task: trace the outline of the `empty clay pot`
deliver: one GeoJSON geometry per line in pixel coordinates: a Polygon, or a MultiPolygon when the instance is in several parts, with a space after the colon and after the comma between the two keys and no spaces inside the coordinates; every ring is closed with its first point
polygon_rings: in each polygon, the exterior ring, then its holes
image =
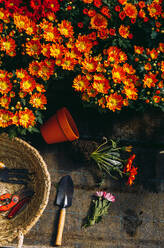
{"type": "Polygon", "coordinates": [[[56,112],[56,114],[51,117],[41,126],[40,130],[43,137],[46,143],[50,144],[54,143],[58,143],[62,142],[71,141],[75,140],[79,138],[79,133],[75,123],[70,113],[66,107],[63,107],[56,112]]]}

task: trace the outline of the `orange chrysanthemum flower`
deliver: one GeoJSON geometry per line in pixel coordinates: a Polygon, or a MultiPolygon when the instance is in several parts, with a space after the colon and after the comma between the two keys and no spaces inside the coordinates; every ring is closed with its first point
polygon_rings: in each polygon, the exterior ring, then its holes
{"type": "Polygon", "coordinates": [[[122,69],[124,68],[119,65],[115,65],[112,70],[112,77],[114,82],[117,83],[121,83],[121,81],[122,81],[126,78],[126,74],[124,70],[122,69]]]}
{"type": "Polygon", "coordinates": [[[20,109],[19,114],[19,123],[22,127],[27,128],[35,125],[35,117],[32,111],[31,110],[26,108],[26,109],[22,111],[20,109]]]}
{"type": "Polygon", "coordinates": [[[163,80],[162,82],[161,80],[158,84],[158,87],[162,89],[164,86],[163,80]]]}
{"type": "Polygon", "coordinates": [[[7,71],[5,70],[1,70],[0,68],[0,80],[3,79],[5,79],[7,76],[7,71]]]}
{"type": "Polygon", "coordinates": [[[95,72],[98,64],[97,60],[96,62],[95,59],[92,57],[86,57],[82,62],[82,69],[87,71],[90,72],[95,72]]]}
{"type": "Polygon", "coordinates": [[[132,65],[127,64],[129,63],[125,63],[123,66],[123,70],[128,74],[135,74],[136,70],[132,67],[132,65]]]}
{"type": "Polygon", "coordinates": [[[144,10],[142,9],[140,9],[138,13],[138,16],[141,18],[145,18],[146,16],[146,14],[144,10]]]}
{"type": "Polygon", "coordinates": [[[137,92],[138,92],[137,88],[135,88],[134,84],[130,84],[132,85],[128,85],[124,86],[124,88],[123,92],[127,97],[128,99],[135,100],[139,97],[138,96],[137,92]]]}
{"type": "Polygon", "coordinates": [[[41,47],[41,53],[46,57],[50,58],[50,46],[52,46],[48,43],[49,44],[42,44],[41,47]]]}
{"type": "Polygon", "coordinates": [[[119,3],[123,5],[125,5],[127,2],[127,0],[118,0],[119,3]]]}
{"type": "Polygon", "coordinates": [[[111,88],[109,84],[109,80],[105,78],[103,74],[99,73],[100,74],[95,74],[93,77],[93,82],[92,87],[98,91],[99,92],[105,94],[107,94],[109,89],[111,88]]]}
{"type": "Polygon", "coordinates": [[[12,117],[13,115],[10,111],[6,110],[0,109],[0,127],[4,127],[3,128],[7,127],[12,124],[12,117]]]}
{"type": "Polygon", "coordinates": [[[25,92],[32,93],[32,92],[35,88],[36,84],[36,82],[32,77],[28,76],[24,78],[23,78],[20,83],[20,87],[24,93],[25,92]]]}
{"type": "Polygon", "coordinates": [[[28,69],[30,74],[34,76],[38,76],[38,72],[40,68],[39,64],[40,63],[36,61],[32,61],[29,65],[29,68],[28,69]]]}
{"type": "Polygon", "coordinates": [[[116,62],[114,63],[119,62],[119,55],[120,49],[114,46],[112,46],[107,49],[108,61],[112,62],[116,62]]]}
{"type": "Polygon", "coordinates": [[[26,53],[30,56],[37,56],[41,54],[41,44],[39,40],[33,39],[26,43],[26,53]]]}
{"type": "Polygon", "coordinates": [[[159,51],[163,53],[164,53],[164,43],[159,43],[159,51]]]}
{"type": "Polygon", "coordinates": [[[46,60],[42,61],[39,63],[39,65],[40,67],[38,72],[38,76],[40,77],[45,81],[49,79],[52,74],[53,76],[54,70],[54,62],[53,64],[50,59],[49,61],[46,60]]]}
{"type": "Polygon", "coordinates": [[[69,54],[66,53],[66,54],[62,60],[61,63],[62,68],[65,70],[70,70],[68,71],[74,70],[75,65],[77,64],[77,60],[75,60],[75,59],[70,57],[69,54]]]}
{"type": "Polygon", "coordinates": [[[106,96],[106,102],[107,102],[106,104],[107,108],[108,108],[114,112],[117,110],[121,110],[121,109],[123,105],[123,100],[122,96],[116,93],[112,93],[114,94],[110,94],[109,96],[106,96]]]}
{"type": "Polygon", "coordinates": [[[119,54],[119,58],[118,62],[121,63],[125,62],[127,60],[127,56],[126,53],[125,53],[122,51],[120,51],[119,54]]]}
{"type": "Polygon", "coordinates": [[[4,21],[2,22],[4,22],[8,23],[9,21],[9,14],[7,10],[3,8],[0,8],[0,19],[4,21]]]}
{"type": "Polygon", "coordinates": [[[14,24],[16,25],[17,29],[24,30],[26,29],[27,25],[29,22],[29,20],[27,16],[25,15],[21,15],[16,13],[16,14],[13,15],[14,19],[14,24]]]}
{"type": "Polygon", "coordinates": [[[144,8],[146,5],[144,1],[139,1],[138,5],[139,5],[140,8],[144,8]]]}
{"type": "Polygon", "coordinates": [[[9,90],[10,92],[12,88],[12,84],[8,78],[7,77],[5,78],[0,78],[0,92],[1,94],[5,94],[9,92],[9,90]]]}
{"type": "Polygon", "coordinates": [[[145,75],[143,80],[144,84],[144,89],[146,87],[150,88],[155,87],[155,85],[158,80],[156,78],[156,74],[154,74],[150,72],[150,73],[145,75]]]}
{"type": "Polygon", "coordinates": [[[64,46],[57,43],[53,43],[50,48],[50,55],[55,58],[61,58],[64,54],[66,51],[65,47],[64,46]]]}
{"type": "Polygon", "coordinates": [[[34,93],[30,98],[30,99],[29,103],[35,108],[37,108],[44,109],[44,105],[48,104],[47,103],[47,101],[46,96],[41,93],[34,93]]]}
{"type": "Polygon", "coordinates": [[[92,29],[98,29],[96,30],[106,29],[108,24],[108,22],[106,18],[100,14],[98,14],[94,15],[91,19],[90,24],[92,29]]]}
{"type": "Polygon", "coordinates": [[[102,98],[98,99],[98,104],[101,108],[105,108],[106,106],[106,100],[103,96],[102,98]]]}
{"type": "Polygon", "coordinates": [[[161,71],[164,72],[164,61],[161,61],[161,71]]]}
{"type": "Polygon", "coordinates": [[[151,53],[149,53],[152,59],[157,59],[158,55],[158,51],[154,48],[149,52],[151,53]]]}
{"type": "Polygon", "coordinates": [[[130,31],[130,27],[128,26],[120,25],[119,29],[119,33],[122,37],[126,39],[127,38],[128,38],[130,31]]]}
{"type": "Polygon", "coordinates": [[[53,23],[46,20],[47,19],[42,19],[44,20],[40,21],[39,26],[42,30],[45,30],[48,29],[46,30],[51,29],[53,28],[53,23]]]}
{"type": "Polygon", "coordinates": [[[153,0],[152,4],[148,5],[148,8],[147,8],[149,12],[149,15],[152,17],[160,16],[162,12],[162,8],[161,4],[155,3],[153,0]]]}
{"type": "Polygon", "coordinates": [[[139,46],[134,46],[134,49],[135,53],[140,54],[142,54],[144,52],[144,48],[139,46]]]}
{"type": "Polygon", "coordinates": [[[58,29],[61,35],[65,36],[67,38],[72,37],[74,33],[73,28],[74,27],[70,24],[72,23],[66,20],[64,20],[60,23],[62,24],[58,24],[58,29]]]}
{"type": "Polygon", "coordinates": [[[152,67],[150,63],[146,63],[144,67],[146,71],[147,69],[148,71],[151,70],[152,67]]]}
{"type": "Polygon", "coordinates": [[[24,69],[23,68],[19,69],[16,69],[16,76],[21,79],[22,79],[28,76],[28,72],[24,69]]]}
{"type": "Polygon", "coordinates": [[[88,88],[89,86],[89,82],[87,78],[85,78],[87,77],[83,75],[82,77],[82,75],[78,75],[78,76],[74,78],[72,87],[77,91],[81,91],[82,92],[88,88]]]}
{"type": "Polygon", "coordinates": [[[83,2],[87,4],[90,4],[94,1],[92,0],[82,0],[83,2]]]}
{"type": "Polygon", "coordinates": [[[5,51],[7,55],[11,56],[12,57],[16,55],[16,50],[15,52],[16,47],[15,40],[11,38],[5,39],[7,38],[0,38],[0,49],[1,51],[5,51]]]}
{"type": "Polygon", "coordinates": [[[26,29],[25,30],[26,34],[31,35],[35,34],[37,32],[37,28],[36,23],[31,21],[30,19],[26,26],[26,29]]]}
{"type": "Polygon", "coordinates": [[[154,97],[153,95],[153,100],[155,103],[159,103],[161,99],[161,97],[156,95],[154,97]]]}
{"type": "Polygon", "coordinates": [[[137,17],[137,13],[138,13],[136,8],[135,5],[134,5],[130,3],[126,3],[125,7],[123,9],[126,15],[130,18],[136,18],[137,17]]]}
{"type": "Polygon", "coordinates": [[[88,96],[91,97],[96,97],[96,96],[98,93],[99,92],[90,85],[86,90],[88,96]]]}
{"type": "Polygon", "coordinates": [[[19,114],[17,110],[12,117],[12,124],[16,125],[17,127],[19,124],[19,114]]]}
{"type": "Polygon", "coordinates": [[[86,35],[82,35],[84,36],[79,35],[77,41],[76,39],[75,46],[77,47],[78,51],[82,52],[83,53],[89,53],[93,46],[93,44],[91,40],[90,41],[86,35]]]}
{"type": "Polygon", "coordinates": [[[110,11],[108,7],[107,6],[103,6],[101,9],[101,13],[109,18],[111,18],[110,11]]]}
{"type": "Polygon", "coordinates": [[[0,99],[0,104],[3,108],[8,109],[9,107],[10,101],[11,103],[11,98],[5,95],[3,95],[0,99]]]}
{"type": "Polygon", "coordinates": [[[54,42],[56,41],[60,42],[58,41],[62,40],[60,33],[57,28],[58,27],[53,27],[53,26],[51,27],[49,29],[49,27],[44,30],[43,37],[46,41],[54,42]]]}
{"type": "Polygon", "coordinates": [[[41,93],[46,92],[44,85],[42,84],[37,83],[36,86],[36,90],[39,92],[43,92],[41,93]]]}

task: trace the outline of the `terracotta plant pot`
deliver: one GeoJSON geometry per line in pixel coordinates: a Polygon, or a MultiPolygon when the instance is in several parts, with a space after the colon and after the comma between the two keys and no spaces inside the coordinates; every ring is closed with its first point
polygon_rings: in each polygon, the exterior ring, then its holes
{"type": "Polygon", "coordinates": [[[55,115],[54,115],[48,119],[48,121],[43,124],[40,129],[42,135],[46,143],[50,144],[54,143],[58,143],[62,142],[71,141],[75,140],[79,138],[79,133],[75,123],[70,113],[66,107],[63,107],[57,111],[55,115]]]}

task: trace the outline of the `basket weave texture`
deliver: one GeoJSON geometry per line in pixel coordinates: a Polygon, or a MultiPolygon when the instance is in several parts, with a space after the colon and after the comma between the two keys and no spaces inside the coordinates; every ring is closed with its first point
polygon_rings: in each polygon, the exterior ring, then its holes
{"type": "MultiPolygon", "coordinates": [[[[46,164],[41,156],[38,151],[26,142],[19,138],[9,139],[7,134],[0,134],[0,161],[4,163],[8,168],[21,168],[28,169],[31,174],[32,172],[32,179],[29,185],[34,191],[35,193],[31,200],[28,204],[26,208],[14,218],[8,220],[1,212],[0,217],[0,246],[2,246],[11,243],[16,237],[17,239],[20,232],[24,235],[33,227],[38,220],[42,214],[48,202],[51,184],[50,180],[50,176],[46,164]]],[[[4,183],[0,182],[0,195],[6,193],[14,193],[24,187],[21,185],[4,183]]]]}

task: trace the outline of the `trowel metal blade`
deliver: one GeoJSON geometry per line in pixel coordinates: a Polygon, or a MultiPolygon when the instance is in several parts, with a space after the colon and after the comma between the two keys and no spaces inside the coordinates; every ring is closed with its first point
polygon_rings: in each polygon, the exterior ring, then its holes
{"type": "Polygon", "coordinates": [[[71,176],[67,175],[63,177],[62,177],[59,183],[58,191],[57,193],[56,204],[60,206],[62,208],[70,207],[72,204],[72,200],[73,196],[74,188],[73,182],[71,176]]]}

